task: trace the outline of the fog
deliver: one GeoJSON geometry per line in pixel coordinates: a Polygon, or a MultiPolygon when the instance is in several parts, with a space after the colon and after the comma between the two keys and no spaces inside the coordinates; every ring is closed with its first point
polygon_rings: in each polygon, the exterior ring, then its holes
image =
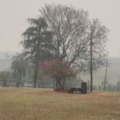
{"type": "Polygon", "coordinates": [[[21,50],[19,43],[22,38],[21,35],[23,33],[27,26],[28,25],[26,21],[27,18],[35,17],[39,16],[39,9],[45,5],[43,4],[61,4],[75,7],[75,8],[79,9],[81,8],[88,11],[91,18],[98,18],[104,26],[105,25],[108,29],[109,27],[110,32],[108,38],[109,40],[107,44],[107,49],[110,53],[110,56],[113,57],[120,57],[120,46],[119,48],[120,40],[119,32],[120,20],[120,14],[117,13],[120,11],[120,6],[119,8],[120,2],[119,0],[112,1],[114,0],[76,0],[72,1],[66,0],[9,0],[11,1],[5,0],[0,0],[0,16],[1,20],[0,25],[0,51],[12,51],[17,52],[21,50]]]}

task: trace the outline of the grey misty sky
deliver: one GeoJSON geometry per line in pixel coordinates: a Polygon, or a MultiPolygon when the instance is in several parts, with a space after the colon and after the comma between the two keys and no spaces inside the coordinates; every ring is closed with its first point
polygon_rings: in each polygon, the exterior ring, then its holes
{"type": "Polygon", "coordinates": [[[120,25],[120,13],[119,15],[120,7],[120,0],[70,0],[72,1],[68,0],[0,0],[0,51],[10,51],[19,52],[21,47],[20,47],[19,43],[22,38],[21,35],[24,32],[28,25],[26,21],[27,18],[33,18],[39,16],[39,9],[45,5],[43,4],[60,4],[65,5],[72,6],[78,9],[83,8],[81,9],[88,10],[91,19],[92,18],[98,18],[102,24],[106,26],[110,30],[109,37],[108,35],[109,40],[107,44],[107,49],[110,53],[110,56],[113,57],[120,57],[120,29],[119,31],[120,25]]]}

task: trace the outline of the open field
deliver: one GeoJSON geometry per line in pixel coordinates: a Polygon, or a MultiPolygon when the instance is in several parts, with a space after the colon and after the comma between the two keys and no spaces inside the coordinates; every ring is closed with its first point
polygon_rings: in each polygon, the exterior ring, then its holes
{"type": "Polygon", "coordinates": [[[118,93],[90,93],[85,95],[77,94],[58,93],[48,89],[40,89],[22,88],[0,88],[0,120],[120,120],[120,94],[118,93]]]}

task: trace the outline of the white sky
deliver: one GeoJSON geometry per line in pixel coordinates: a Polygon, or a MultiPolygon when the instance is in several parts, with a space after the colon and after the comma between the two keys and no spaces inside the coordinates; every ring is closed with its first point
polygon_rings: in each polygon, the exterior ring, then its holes
{"type": "Polygon", "coordinates": [[[120,57],[120,13],[120,0],[0,0],[0,51],[11,51],[18,52],[20,49],[19,43],[22,38],[21,35],[24,32],[28,25],[26,21],[27,18],[36,17],[39,15],[39,9],[45,5],[43,4],[49,4],[47,3],[54,4],[52,3],[67,5],[75,7],[79,9],[79,8],[83,8],[84,10],[88,10],[90,17],[94,18],[98,18],[101,22],[103,24],[110,29],[109,38],[108,36],[109,40],[107,46],[108,51],[110,52],[110,56],[115,57],[120,57]]]}

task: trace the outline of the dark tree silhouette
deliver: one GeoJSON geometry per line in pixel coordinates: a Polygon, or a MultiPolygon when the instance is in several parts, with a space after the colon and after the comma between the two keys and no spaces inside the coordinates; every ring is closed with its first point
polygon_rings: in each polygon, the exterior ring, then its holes
{"type": "Polygon", "coordinates": [[[23,55],[21,54],[19,54],[15,56],[14,55],[13,60],[11,66],[13,78],[15,78],[16,82],[16,87],[19,87],[21,85],[21,81],[24,76],[25,78],[25,71],[27,63],[26,62],[23,55]]]}
{"type": "Polygon", "coordinates": [[[35,19],[28,19],[28,22],[30,25],[27,30],[23,33],[24,40],[22,41],[21,42],[24,48],[24,55],[31,60],[34,65],[34,87],[36,87],[38,74],[38,70],[40,62],[45,61],[43,60],[51,59],[52,57],[52,51],[51,53],[50,48],[52,48],[51,43],[52,34],[51,32],[47,30],[47,24],[44,19],[40,17],[41,18],[35,19]]]}

